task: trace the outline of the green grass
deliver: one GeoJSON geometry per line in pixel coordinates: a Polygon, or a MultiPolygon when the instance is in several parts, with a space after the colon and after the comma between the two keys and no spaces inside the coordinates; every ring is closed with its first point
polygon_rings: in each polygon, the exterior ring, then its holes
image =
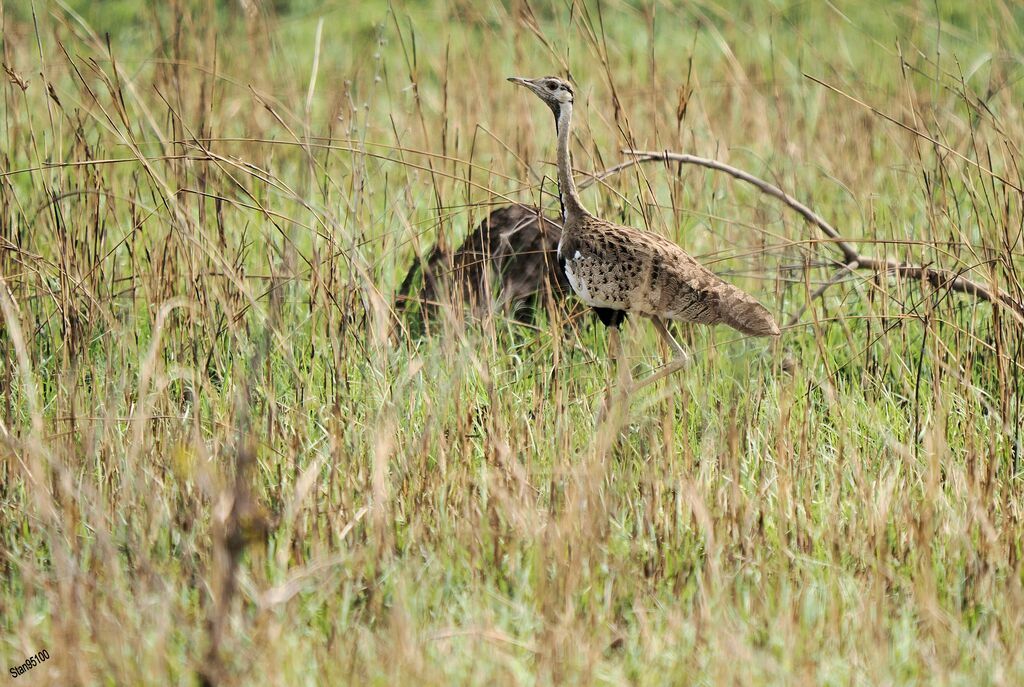
{"type": "MultiPolygon", "coordinates": [[[[623,160],[621,148],[666,149],[714,157],[773,181],[829,219],[865,253],[949,269],[1023,299],[1024,11],[1016,3],[740,2],[533,4],[423,1],[406,5],[329,3],[187,3],[153,11],[128,3],[4,3],[0,183],[0,662],[4,671],[44,648],[52,656],[15,684],[387,684],[1014,685],[1024,683],[1024,473],[1020,459],[1024,328],[1007,309],[928,285],[860,272],[828,290],[778,341],[748,340],[725,328],[679,330],[696,364],[635,398],[621,423],[593,423],[611,378],[605,332],[592,319],[549,306],[529,325],[502,311],[480,321],[451,306],[422,337],[416,312],[398,315],[391,302],[408,268],[437,241],[455,246],[492,207],[512,199],[553,207],[553,124],[543,106],[504,77],[571,72],[578,85],[576,166],[597,171],[623,160]]],[[[714,172],[656,164],[633,168],[583,193],[591,211],[669,236],[787,320],[830,273],[839,253],[787,208],[714,172]]],[[[635,375],[656,367],[665,353],[650,325],[632,320],[623,334],[635,375]]]]}

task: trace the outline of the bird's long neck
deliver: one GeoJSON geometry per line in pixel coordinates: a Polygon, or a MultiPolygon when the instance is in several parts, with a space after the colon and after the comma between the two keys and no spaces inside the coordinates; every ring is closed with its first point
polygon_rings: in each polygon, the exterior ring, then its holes
{"type": "Polygon", "coordinates": [[[557,162],[559,194],[563,224],[572,219],[588,214],[581,202],[573,179],[569,143],[571,129],[572,107],[572,102],[565,102],[560,104],[556,117],[557,139],[557,162]]]}

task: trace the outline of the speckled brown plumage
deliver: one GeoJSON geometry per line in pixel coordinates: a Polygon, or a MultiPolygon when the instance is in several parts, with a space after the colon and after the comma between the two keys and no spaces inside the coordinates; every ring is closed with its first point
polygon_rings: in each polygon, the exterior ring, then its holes
{"type": "Polygon", "coordinates": [[[674,243],[658,235],[611,223],[584,213],[565,222],[560,247],[560,258],[573,289],[583,301],[595,308],[606,308],[679,321],[710,325],[724,323],[744,333],[754,335],[777,335],[781,332],[769,311],[751,296],[715,275],[674,243]]]}

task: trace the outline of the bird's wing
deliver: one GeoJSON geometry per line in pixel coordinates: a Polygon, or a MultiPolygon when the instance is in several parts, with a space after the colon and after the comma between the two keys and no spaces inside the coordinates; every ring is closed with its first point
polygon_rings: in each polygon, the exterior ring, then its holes
{"type": "Polygon", "coordinates": [[[753,297],[717,276],[673,242],[656,234],[592,218],[587,226],[579,232],[577,241],[573,248],[613,265],[639,288],[637,299],[649,314],[676,320],[712,324],[723,322],[742,332],[757,335],[777,335],[779,330],[770,312],[753,297]]]}

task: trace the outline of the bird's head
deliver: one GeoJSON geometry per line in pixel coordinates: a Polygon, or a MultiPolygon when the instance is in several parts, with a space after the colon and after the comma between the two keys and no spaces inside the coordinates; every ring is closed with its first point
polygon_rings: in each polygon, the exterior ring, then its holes
{"type": "Polygon", "coordinates": [[[573,103],[574,93],[572,86],[565,80],[552,76],[533,79],[518,77],[508,77],[509,81],[528,88],[551,108],[557,116],[562,103],[573,103]]]}

